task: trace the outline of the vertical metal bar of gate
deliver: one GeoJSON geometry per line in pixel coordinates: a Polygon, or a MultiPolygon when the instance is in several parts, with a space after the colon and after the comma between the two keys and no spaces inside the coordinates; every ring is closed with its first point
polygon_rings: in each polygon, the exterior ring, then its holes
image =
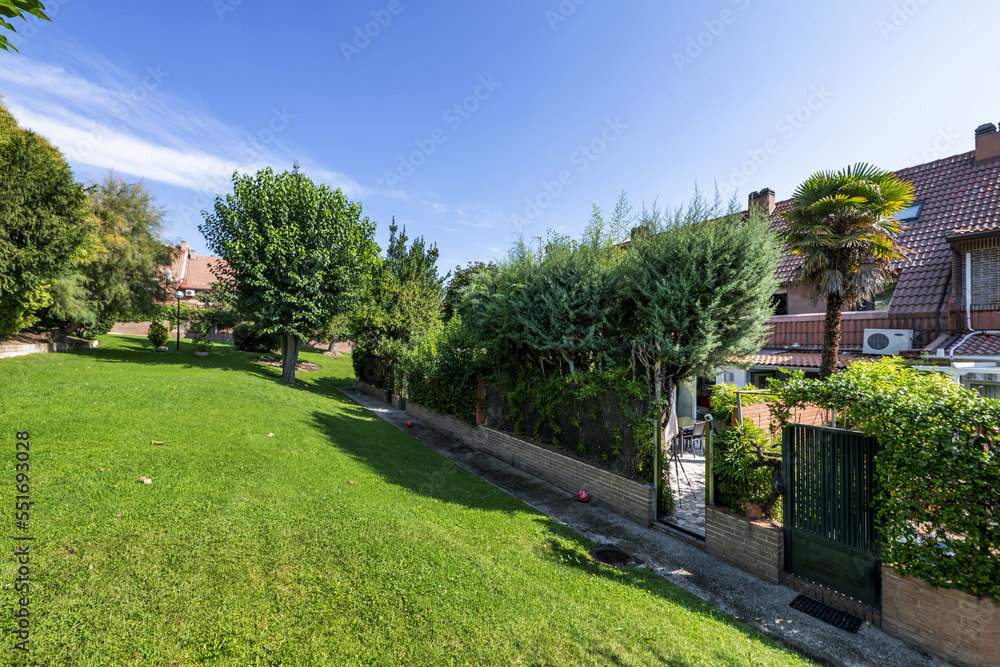
{"type": "Polygon", "coordinates": [[[783,477],[785,485],[785,501],[783,510],[785,541],[785,569],[876,606],[880,603],[880,568],[874,524],[873,507],[874,463],[877,441],[854,431],[790,424],[785,426],[782,439],[783,477]]]}

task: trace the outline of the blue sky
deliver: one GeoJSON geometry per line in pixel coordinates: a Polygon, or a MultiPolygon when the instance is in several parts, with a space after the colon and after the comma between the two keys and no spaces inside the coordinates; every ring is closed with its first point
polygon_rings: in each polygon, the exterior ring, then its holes
{"type": "Polygon", "coordinates": [[[297,159],[312,179],[340,187],[379,224],[378,240],[384,248],[391,218],[440,247],[442,273],[459,264],[501,256],[518,235],[579,234],[597,203],[608,212],[623,189],[635,204],[683,205],[697,186],[709,192],[717,183],[724,197],[770,187],[784,200],[808,174],[865,160],[890,170],[971,150],[975,126],[1000,120],[1000,55],[995,34],[1000,5],[990,0],[945,3],[940,0],[848,0],[832,3],[720,0],[698,2],[563,0],[493,3],[396,1],[263,3],[246,0],[192,0],[168,3],[47,0],[52,23],[32,20],[9,37],[21,53],[0,53],[0,94],[19,122],[48,138],[63,151],[80,180],[100,179],[110,168],[129,180],[142,179],[167,210],[168,236],[209,252],[196,227],[217,195],[229,192],[232,171],[285,170],[297,159]]]}

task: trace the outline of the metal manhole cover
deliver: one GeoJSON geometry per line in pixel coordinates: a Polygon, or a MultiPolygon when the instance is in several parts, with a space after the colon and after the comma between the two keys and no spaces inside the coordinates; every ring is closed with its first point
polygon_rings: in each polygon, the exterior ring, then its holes
{"type": "Polygon", "coordinates": [[[602,545],[591,551],[591,556],[596,560],[604,564],[616,567],[637,566],[642,565],[643,561],[637,559],[632,556],[618,547],[613,545],[602,545]]]}

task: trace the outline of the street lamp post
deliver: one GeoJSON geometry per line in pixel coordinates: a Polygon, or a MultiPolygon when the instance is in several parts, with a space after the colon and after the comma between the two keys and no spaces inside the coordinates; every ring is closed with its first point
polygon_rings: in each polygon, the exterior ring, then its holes
{"type": "Polygon", "coordinates": [[[184,297],[184,292],[181,290],[177,290],[174,295],[177,301],[177,341],[176,348],[178,352],[180,349],[180,302],[184,297]]]}

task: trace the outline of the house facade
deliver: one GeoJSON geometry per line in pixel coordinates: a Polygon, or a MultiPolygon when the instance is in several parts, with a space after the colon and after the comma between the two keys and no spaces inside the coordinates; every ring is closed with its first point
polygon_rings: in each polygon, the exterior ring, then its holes
{"type": "MultiPolygon", "coordinates": [[[[856,310],[842,313],[840,369],[859,358],[894,354],[914,358],[928,356],[927,366],[941,366],[965,384],[988,396],[1000,396],[1000,130],[989,122],[974,130],[975,150],[896,171],[896,176],[913,184],[914,204],[896,216],[902,228],[898,243],[911,251],[898,265],[898,277],[878,298],[856,310]]],[[[795,275],[805,258],[786,252],[776,273],[782,286],[775,295],[776,313],[771,319],[771,334],[764,350],[747,360],[753,364],[748,371],[726,370],[715,380],[764,386],[768,377],[782,377],[781,369],[801,369],[809,375],[818,373],[825,315],[825,303],[812,304],[807,289],[796,282],[795,275]]],[[[761,207],[773,216],[776,230],[785,226],[781,214],[790,208],[791,200],[777,201],[773,191],[766,188],[749,195],[748,207],[761,207]]]]}
{"type": "Polygon", "coordinates": [[[210,256],[201,256],[188,246],[186,240],[181,240],[180,245],[174,247],[173,258],[169,267],[165,267],[164,274],[170,276],[169,293],[179,290],[185,292],[185,300],[192,305],[201,306],[202,302],[198,298],[199,294],[210,289],[212,283],[218,281],[213,268],[223,265],[223,260],[219,258],[210,256]]]}

